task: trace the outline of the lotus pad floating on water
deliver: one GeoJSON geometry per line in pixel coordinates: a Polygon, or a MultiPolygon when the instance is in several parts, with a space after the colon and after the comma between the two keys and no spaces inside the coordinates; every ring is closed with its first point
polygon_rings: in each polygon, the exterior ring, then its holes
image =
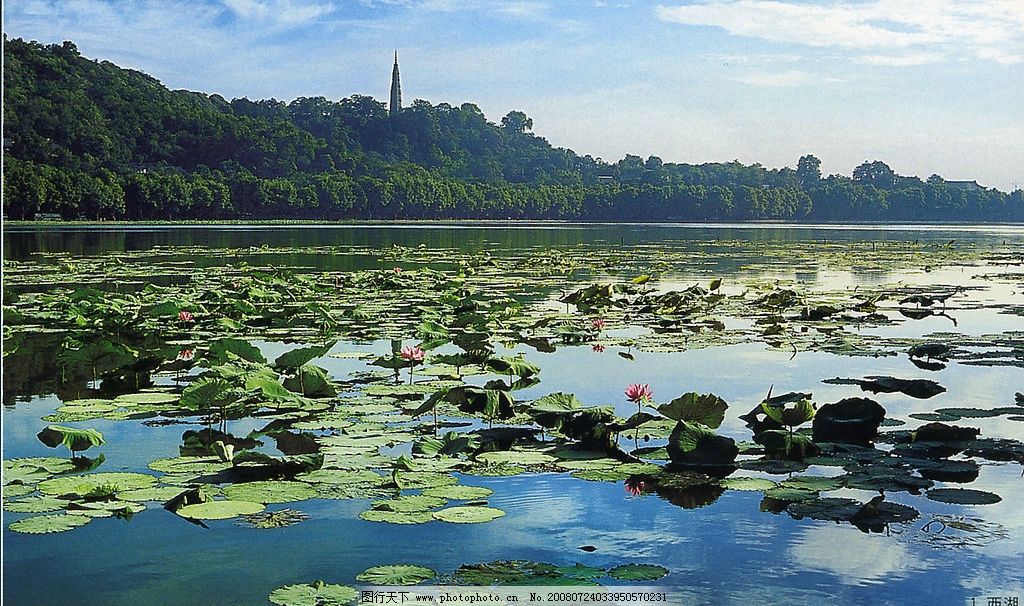
{"type": "Polygon", "coordinates": [[[436,573],[432,569],[415,565],[400,564],[398,565],[385,565],[372,567],[356,576],[357,580],[376,585],[392,586],[409,585],[415,585],[435,577],[436,573]]]}
{"type": "Polygon", "coordinates": [[[19,500],[8,501],[3,504],[3,510],[16,513],[40,513],[58,511],[66,508],[70,501],[47,496],[37,496],[19,500]]]}
{"type": "Polygon", "coordinates": [[[473,500],[486,498],[494,492],[490,489],[485,487],[458,485],[451,485],[424,489],[422,492],[423,495],[453,500],[473,500]]]}
{"type": "Polygon", "coordinates": [[[994,493],[971,489],[938,488],[929,490],[925,493],[928,499],[945,503],[969,505],[983,505],[999,503],[1002,500],[1000,496],[994,493]]]}
{"type": "Polygon", "coordinates": [[[120,491],[116,493],[117,498],[127,501],[154,501],[165,502],[181,494],[185,489],[180,486],[157,486],[157,487],[120,491]]]}
{"type": "Polygon", "coordinates": [[[608,571],[608,576],[618,580],[629,581],[652,581],[662,578],[668,574],[668,569],[657,565],[631,563],[614,567],[608,571]]]}
{"type": "Polygon", "coordinates": [[[303,482],[289,481],[260,481],[234,484],[224,488],[224,493],[227,498],[240,501],[249,501],[261,503],[280,503],[306,500],[316,497],[316,490],[311,486],[303,482]]]}
{"type": "Polygon", "coordinates": [[[205,520],[211,520],[228,519],[244,515],[254,514],[264,510],[264,505],[260,503],[235,500],[224,500],[212,501],[183,506],[175,512],[181,517],[205,520]]]}
{"type": "Polygon", "coordinates": [[[348,586],[332,584],[326,584],[321,580],[305,585],[288,585],[274,590],[268,597],[269,601],[279,606],[341,606],[350,604],[354,602],[358,594],[356,590],[348,586]]]}
{"type": "Polygon", "coordinates": [[[379,522],[397,524],[420,524],[433,521],[434,518],[429,511],[398,512],[372,509],[360,513],[359,517],[364,520],[372,522],[379,522]]]}
{"type": "Polygon", "coordinates": [[[73,494],[84,495],[102,486],[116,487],[115,491],[148,488],[156,484],[157,478],[151,475],[126,472],[112,472],[108,473],[98,473],[79,476],[66,476],[54,478],[39,483],[39,490],[45,494],[58,495],[73,494]]]}
{"type": "Polygon", "coordinates": [[[64,532],[84,525],[91,521],[90,517],[81,515],[61,514],[50,514],[31,517],[16,521],[9,525],[9,529],[15,532],[31,534],[42,534],[64,532]]]}
{"type": "Polygon", "coordinates": [[[2,497],[5,499],[10,499],[22,496],[35,492],[36,488],[32,485],[20,484],[7,484],[2,487],[2,497]]]}
{"type": "Polygon", "coordinates": [[[442,521],[454,523],[481,523],[488,522],[501,517],[505,515],[505,512],[499,509],[483,506],[458,506],[444,509],[437,511],[432,514],[435,519],[442,521]]]}
{"type": "Polygon", "coordinates": [[[494,451],[484,453],[477,456],[476,459],[492,465],[506,464],[527,466],[547,464],[556,461],[555,457],[545,453],[529,451],[494,451]]]}
{"type": "Polygon", "coordinates": [[[731,490],[750,491],[765,491],[776,487],[778,485],[774,481],[762,478],[746,477],[729,477],[720,481],[721,486],[731,490]]]}
{"type": "Polygon", "coordinates": [[[231,467],[230,463],[223,462],[213,457],[173,457],[155,460],[149,463],[148,467],[155,471],[165,473],[183,473],[203,475],[210,474],[215,474],[231,467]]]}
{"type": "Polygon", "coordinates": [[[462,566],[453,573],[453,579],[456,584],[480,586],[499,585],[523,585],[544,584],[546,579],[549,580],[560,576],[555,566],[546,563],[521,560],[497,561],[488,563],[462,566]]]}
{"type": "Polygon", "coordinates": [[[435,497],[421,494],[422,495],[413,495],[401,496],[393,499],[377,501],[373,502],[372,508],[377,510],[397,512],[405,512],[424,511],[444,505],[448,501],[444,498],[435,497]]]}

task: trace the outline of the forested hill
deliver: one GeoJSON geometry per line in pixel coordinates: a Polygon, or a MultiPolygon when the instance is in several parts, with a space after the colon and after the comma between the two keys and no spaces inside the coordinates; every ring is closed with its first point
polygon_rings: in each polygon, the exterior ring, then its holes
{"type": "Polygon", "coordinates": [[[3,211],[8,219],[28,219],[52,212],[69,219],[178,219],[293,218],[314,219],[519,218],[595,220],[805,220],[1024,221],[1024,193],[1008,194],[967,182],[946,182],[936,174],[925,180],[897,175],[883,162],[864,162],[851,176],[821,176],[817,157],[800,157],[797,168],[770,169],[736,162],[698,165],[665,163],[656,157],[629,156],[613,164],[553,146],[532,133],[532,120],[515,110],[494,124],[469,102],[458,106],[417,101],[390,118],[383,103],[359,94],[336,102],[318,96],[291,101],[232,99],[186,91],[171,91],[146,74],[82,57],[72,42],[51,46],[5,38],[3,211]]]}

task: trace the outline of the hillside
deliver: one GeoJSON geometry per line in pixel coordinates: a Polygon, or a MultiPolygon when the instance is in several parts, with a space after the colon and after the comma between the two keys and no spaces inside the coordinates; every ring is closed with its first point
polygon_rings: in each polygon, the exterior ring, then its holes
{"type": "Polygon", "coordinates": [[[968,183],[896,175],[883,161],[865,162],[850,176],[822,176],[815,156],[800,157],[797,168],[770,169],[736,162],[695,165],[667,163],[656,157],[628,156],[613,164],[552,145],[532,132],[532,119],[515,110],[494,124],[471,102],[457,106],[416,101],[397,116],[389,117],[384,104],[360,94],[336,101],[315,97],[291,101],[234,99],[188,91],[170,91],[149,75],[81,56],[74,44],[50,45],[4,39],[4,214],[11,219],[31,219],[42,213],[56,213],[67,219],[178,219],[293,218],[315,219],[518,218],[592,220],[663,220],[1024,221],[1024,194],[1019,190],[1009,194],[968,183]]]}

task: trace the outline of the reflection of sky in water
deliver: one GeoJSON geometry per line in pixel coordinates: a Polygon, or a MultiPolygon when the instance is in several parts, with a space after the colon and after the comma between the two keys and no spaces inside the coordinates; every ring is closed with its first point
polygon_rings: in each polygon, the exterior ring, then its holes
{"type": "MultiPolygon", "coordinates": [[[[489,504],[507,511],[506,517],[484,525],[428,524],[414,527],[373,524],[355,518],[368,501],[313,501],[288,505],[309,512],[311,519],[290,528],[262,531],[243,528],[230,521],[212,523],[210,531],[193,526],[154,506],[129,521],[97,520],[81,529],[57,535],[27,536],[6,531],[6,524],[23,514],[4,514],[4,598],[15,604],[87,603],[154,606],[205,603],[262,603],[275,586],[318,579],[347,583],[369,565],[417,562],[447,573],[462,564],[502,559],[533,559],[560,564],[614,565],[628,561],[658,563],[672,571],[663,581],[688,603],[741,604],[825,603],[874,604],[960,604],[989,595],[1024,596],[1019,565],[1024,559],[1024,506],[1019,466],[984,464],[979,479],[970,485],[1003,495],[1001,504],[975,507],[948,505],[905,493],[893,493],[888,499],[919,509],[922,517],[891,535],[864,534],[853,527],[761,512],[759,493],[728,492],[702,509],[685,510],[655,495],[628,499],[621,483],[585,482],[560,473],[504,478],[461,477],[463,483],[494,488],[489,504]],[[936,514],[977,516],[1003,525],[1010,537],[981,547],[938,549],[923,541],[919,528],[936,514]],[[592,554],[577,549],[583,544],[598,547],[592,554]]],[[[566,347],[551,355],[519,348],[543,367],[541,384],[516,394],[522,400],[557,391],[574,392],[588,405],[614,404],[622,416],[636,411],[621,392],[629,382],[651,383],[658,401],[666,401],[688,391],[714,392],[731,403],[721,433],[744,440],[751,436],[737,416],[750,410],[768,391],[811,391],[819,404],[853,396],[873,397],[910,428],[920,425],[906,415],[949,406],[1008,406],[1024,385],[1019,368],[970,367],[954,363],[935,373],[914,368],[906,357],[854,358],[766,350],[760,343],[663,354],[634,351],[634,363],[617,356],[615,347],[599,354],[586,347],[566,347]],[[858,377],[874,374],[932,378],[949,390],[927,401],[898,394],[868,394],[855,386],[822,384],[821,379],[837,376],[858,377]]],[[[959,326],[940,316],[870,330],[884,336],[914,336],[949,330],[970,334],[1024,329],[1024,318],[985,310],[955,310],[965,302],[1024,303],[1019,287],[972,278],[988,269],[961,268],[899,274],[792,268],[771,278],[808,280],[832,290],[886,283],[982,285],[990,289],[955,298],[948,305],[959,326]]],[[[460,243],[457,234],[465,234],[470,246],[561,243],[572,244],[593,239],[635,243],[683,233],[678,228],[598,227],[530,234],[521,230],[512,235],[479,229],[453,230],[453,237],[428,230],[386,230],[389,239],[407,244],[429,241],[460,243]]],[[[83,424],[101,430],[106,437],[104,470],[143,470],[150,459],[176,455],[181,433],[191,426],[142,427],[136,422],[96,421],[83,424]]],[[[60,404],[54,397],[39,397],[3,412],[4,457],[52,455],[35,437],[43,416],[60,404]]],[[[757,239],[792,238],[815,240],[826,230],[830,240],[887,237],[891,231],[735,227],[724,237],[757,239]]],[[[295,245],[297,232],[324,246],[340,238],[373,240],[373,230],[287,229],[261,231],[258,236],[276,245],[295,245]]],[[[944,228],[937,231],[898,231],[899,239],[973,238],[989,243],[1022,237],[1019,230],[994,228],[983,233],[944,228]]],[[[998,417],[960,422],[981,428],[984,436],[1024,439],[1024,425],[998,417]]],[[[173,243],[185,233],[159,228],[146,237],[122,233],[124,248],[173,243]]],[[[189,232],[189,243],[224,245],[253,239],[251,231],[222,234],[189,232]]],[[[337,378],[366,367],[362,361],[325,358],[319,362],[337,378]]],[[[711,273],[674,276],[660,288],[706,283],[711,273]]],[[[5,243],[5,253],[58,244],[44,235],[33,243],[5,243]]],[[[742,292],[742,281],[761,274],[724,275],[728,294],[742,292]]],[[[387,351],[388,342],[367,345],[339,344],[334,351],[387,351]]],[[[263,421],[231,421],[236,435],[261,427],[263,421]]],[[[270,360],[293,346],[270,342],[261,346],[270,360]]],[[[869,491],[839,491],[836,495],[869,500],[869,491]]],[[[96,246],[73,238],[64,243],[71,249],[96,246]]],[[[701,227],[692,238],[718,233],[701,227]]]]}

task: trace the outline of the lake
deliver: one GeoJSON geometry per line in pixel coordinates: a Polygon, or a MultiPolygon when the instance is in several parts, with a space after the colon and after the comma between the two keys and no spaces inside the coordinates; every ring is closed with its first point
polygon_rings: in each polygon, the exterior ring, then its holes
{"type": "Polygon", "coordinates": [[[516,568],[502,578],[523,584],[658,585],[683,604],[970,604],[1024,597],[1024,478],[1024,228],[1009,226],[856,226],[564,224],[269,225],[8,227],[4,232],[4,599],[13,604],[77,603],[123,605],[266,604],[275,588],[318,581],[358,588],[357,575],[374,566],[408,564],[430,568],[445,583],[479,582],[483,563],[521,561],[553,565],[516,568]],[[305,514],[271,529],[255,527],[257,518],[187,516],[163,507],[164,497],[202,486],[200,501],[246,503],[265,511],[293,510],[305,514]],[[868,397],[885,411],[866,440],[823,439],[825,404],[868,397]],[[71,469],[66,448],[52,449],[36,437],[48,425],[99,430],[105,441],[78,454],[105,459],[94,469],[71,469]],[[781,412],[813,401],[818,418],[747,419],[766,399],[781,412]],[[922,439],[916,431],[931,423],[981,430],[970,437],[922,439]],[[639,408],[623,391],[631,384],[648,384],[654,396],[639,408]],[[82,485],[56,480],[111,472],[137,474],[82,485]],[[18,523],[37,516],[64,516],[71,529],[18,523]],[[461,500],[447,487],[454,483],[493,490],[461,500]],[[615,571],[628,564],[652,565],[634,579],[615,571]],[[399,352],[418,345],[426,352],[418,366],[399,352]],[[215,450],[213,438],[233,444],[236,460],[215,450]],[[578,563],[597,573],[565,573],[578,563]],[[204,380],[212,391],[191,394],[204,380]]]}

